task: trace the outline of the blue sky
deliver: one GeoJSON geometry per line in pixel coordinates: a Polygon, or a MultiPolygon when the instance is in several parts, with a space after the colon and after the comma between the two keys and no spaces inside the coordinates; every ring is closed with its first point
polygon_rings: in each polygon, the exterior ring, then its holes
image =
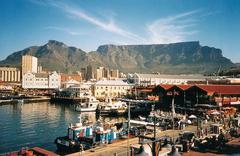
{"type": "Polygon", "coordinates": [[[23,49],[33,45],[41,45],[52,39],[64,42],[68,45],[77,47],[87,51],[91,51],[96,50],[99,45],[106,44],[154,44],[169,43],[187,41],[200,41],[201,45],[213,46],[223,50],[223,55],[235,62],[240,62],[240,0],[140,0],[64,0],[2,0],[0,7],[0,60],[5,59],[5,57],[12,53],[23,49]]]}

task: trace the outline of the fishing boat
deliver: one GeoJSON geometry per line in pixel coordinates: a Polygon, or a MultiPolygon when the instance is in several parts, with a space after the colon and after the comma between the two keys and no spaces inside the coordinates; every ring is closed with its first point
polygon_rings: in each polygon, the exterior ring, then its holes
{"type": "Polygon", "coordinates": [[[99,102],[100,101],[96,99],[96,97],[89,95],[84,97],[86,98],[85,102],[80,102],[80,103],[75,105],[75,109],[76,111],[85,112],[95,112],[98,106],[99,102]]]}
{"type": "Polygon", "coordinates": [[[61,152],[62,151],[66,153],[69,153],[81,151],[88,149],[90,149],[100,144],[103,144],[110,143],[117,139],[117,129],[109,123],[103,123],[100,119],[93,124],[89,124],[83,125],[83,123],[81,120],[81,114],[80,114],[79,118],[80,122],[73,126],[72,124],[68,127],[68,131],[67,135],[62,137],[58,137],[55,139],[55,143],[57,147],[57,150],[61,152]]]}
{"type": "Polygon", "coordinates": [[[81,115],[80,113],[79,119],[79,123],[75,123],[77,124],[73,126],[71,123],[70,126],[68,128],[67,136],[59,137],[56,138],[55,141],[56,146],[58,151],[70,152],[74,152],[79,151],[84,149],[80,149],[83,147],[81,143],[78,139],[79,132],[83,129],[85,129],[85,126],[82,125],[81,119],[81,115]]]}

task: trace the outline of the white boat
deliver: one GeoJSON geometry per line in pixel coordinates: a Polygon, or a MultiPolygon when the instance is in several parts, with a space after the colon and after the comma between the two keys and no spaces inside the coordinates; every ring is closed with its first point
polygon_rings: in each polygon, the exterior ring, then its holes
{"type": "Polygon", "coordinates": [[[127,105],[126,102],[120,101],[114,101],[114,102],[110,99],[112,98],[108,98],[107,100],[106,98],[106,101],[100,104],[99,110],[102,116],[103,115],[121,115],[125,113],[127,109],[127,105]]]}
{"type": "Polygon", "coordinates": [[[86,96],[86,102],[81,103],[76,105],[75,108],[76,111],[85,112],[95,112],[98,106],[99,102],[99,100],[98,100],[93,96],[86,96]]]}
{"type": "Polygon", "coordinates": [[[24,104],[24,99],[20,99],[16,101],[19,103],[17,104],[24,104]]]}

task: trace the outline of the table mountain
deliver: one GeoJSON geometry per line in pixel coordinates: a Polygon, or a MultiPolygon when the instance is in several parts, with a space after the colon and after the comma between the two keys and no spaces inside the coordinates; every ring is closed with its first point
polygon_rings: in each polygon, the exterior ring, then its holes
{"type": "Polygon", "coordinates": [[[90,64],[94,67],[103,66],[114,69],[118,69],[124,72],[142,72],[147,73],[156,72],[172,74],[209,73],[216,71],[221,66],[222,68],[227,67],[234,66],[233,62],[222,55],[222,51],[213,47],[201,46],[198,41],[166,44],[140,45],[105,45],[99,46],[97,50],[88,53],[78,48],[70,47],[63,43],[58,41],[50,40],[48,43],[42,46],[35,46],[27,48],[21,51],[16,52],[10,55],[4,60],[0,61],[0,65],[15,65],[20,66],[22,55],[29,54],[38,57],[39,62],[45,69],[66,72],[80,70],[81,67],[85,67],[90,64]]]}

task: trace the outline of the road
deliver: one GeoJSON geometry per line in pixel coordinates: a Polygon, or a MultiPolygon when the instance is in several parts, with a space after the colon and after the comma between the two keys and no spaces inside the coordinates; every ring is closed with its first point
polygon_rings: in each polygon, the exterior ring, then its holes
{"type": "MultiPolygon", "coordinates": [[[[80,155],[89,156],[113,156],[116,152],[117,156],[126,156],[129,148],[128,149],[128,144],[131,145],[138,144],[138,138],[132,138],[130,139],[129,140],[129,144],[127,139],[125,140],[116,142],[116,143],[104,145],[102,147],[98,147],[94,149],[87,150],[87,151],[70,154],[67,156],[82,156],[80,155]]],[[[165,130],[167,131],[162,131],[158,133],[157,132],[157,137],[168,136],[178,136],[179,133],[183,131],[179,130],[174,130],[176,131],[170,130],[165,130]]],[[[186,127],[185,131],[196,131],[196,126],[189,126],[187,127],[186,127]]]]}

